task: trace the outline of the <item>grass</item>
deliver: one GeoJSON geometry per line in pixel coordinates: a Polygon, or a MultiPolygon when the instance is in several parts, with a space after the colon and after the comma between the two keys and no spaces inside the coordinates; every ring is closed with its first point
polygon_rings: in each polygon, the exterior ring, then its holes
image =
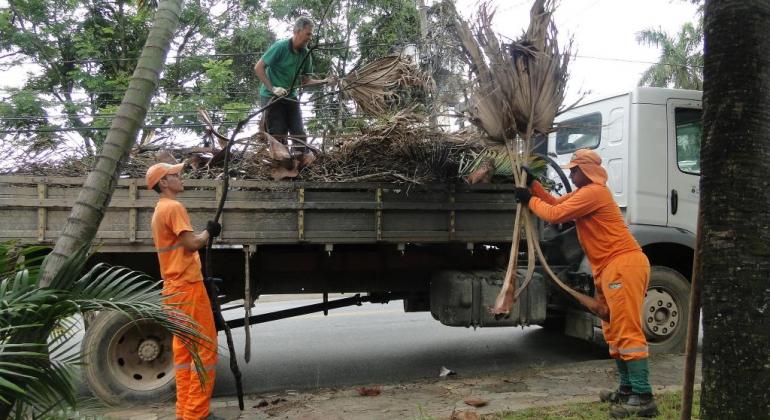
{"type": "MultiPolygon", "coordinates": [[[[560,420],[566,420],[605,419],[609,418],[610,404],[606,403],[596,402],[592,403],[569,404],[538,408],[533,408],[519,411],[499,413],[482,417],[486,420],[521,420],[525,419],[560,420]]],[[[656,400],[660,414],[655,419],[679,420],[681,411],[681,392],[656,394],[656,400]]],[[[699,419],[699,403],[700,397],[699,392],[695,391],[692,413],[692,419],[699,419]]]]}

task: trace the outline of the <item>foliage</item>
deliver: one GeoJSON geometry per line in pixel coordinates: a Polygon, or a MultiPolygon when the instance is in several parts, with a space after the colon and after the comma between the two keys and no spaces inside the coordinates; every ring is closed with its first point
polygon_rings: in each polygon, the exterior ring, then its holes
{"type": "Polygon", "coordinates": [[[75,367],[82,362],[76,347],[78,342],[72,338],[82,329],[75,317],[87,311],[118,310],[135,319],[151,319],[178,336],[190,338],[200,337],[189,318],[181,312],[163,305],[158,283],[144,274],[125,268],[98,264],[84,272],[89,254],[86,247],[72,255],[53,279],[50,287],[39,287],[38,282],[44,249],[37,247],[19,249],[9,242],[0,245],[0,400],[4,405],[15,400],[13,407],[14,414],[26,418],[48,418],[65,415],[80,405],[75,388],[75,367]],[[39,332],[47,329],[51,331],[49,338],[40,337],[39,332]]]}
{"type": "MultiPolygon", "coordinates": [[[[116,107],[127,88],[129,79],[148,34],[153,2],[144,2],[147,7],[139,10],[131,0],[89,0],[85,2],[24,0],[9,0],[7,8],[0,9],[0,51],[4,60],[0,67],[3,71],[25,68],[33,71],[20,90],[0,89],[0,99],[8,104],[0,110],[0,127],[4,150],[18,150],[27,154],[69,146],[78,154],[93,155],[104,140],[116,107]]],[[[209,109],[215,122],[224,121],[226,112],[217,112],[233,102],[254,104],[257,81],[253,74],[252,66],[259,54],[274,38],[267,28],[267,16],[258,3],[210,0],[198,2],[187,2],[180,19],[180,29],[172,44],[173,51],[160,85],[161,91],[155,102],[157,108],[150,111],[147,124],[171,135],[201,132],[202,128],[196,118],[196,108],[200,105],[209,109]],[[212,64],[230,71],[213,73],[212,64]]]]}
{"type": "Polygon", "coordinates": [[[672,36],[661,29],[647,29],[637,33],[637,41],[641,44],[655,47],[660,49],[660,57],[658,63],[654,64],[644,72],[639,82],[639,86],[649,86],[699,90],[703,89],[703,28],[702,19],[696,24],[688,22],[683,25],[680,31],[676,36],[672,36]]]}
{"type": "MultiPolygon", "coordinates": [[[[316,23],[314,36],[319,45],[313,52],[314,71],[318,74],[332,74],[343,77],[372,60],[387,54],[400,52],[406,44],[419,44],[419,23],[417,10],[412,0],[268,0],[268,7],[273,13],[275,18],[289,23],[301,15],[311,16],[316,23]]],[[[315,132],[338,133],[349,131],[362,124],[349,102],[340,94],[316,95],[313,99],[316,115],[308,121],[308,127],[315,132]]]]}
{"type": "MultiPolygon", "coordinates": [[[[176,142],[201,133],[204,128],[197,118],[197,107],[205,107],[221,133],[227,134],[239,116],[258,108],[258,82],[252,66],[279,34],[289,33],[294,19],[300,15],[308,15],[317,22],[316,36],[321,46],[313,52],[315,73],[344,75],[369,60],[420,41],[418,12],[412,0],[281,0],[203,0],[199,2],[186,2],[152,109],[148,113],[144,126],[156,130],[154,142],[176,142]],[[268,22],[279,23],[268,28],[268,22]]],[[[151,15],[158,2],[148,0],[137,3],[126,0],[88,0],[84,2],[25,0],[9,0],[7,8],[0,9],[0,69],[30,69],[33,73],[20,89],[0,89],[0,102],[7,104],[0,108],[0,148],[18,157],[41,160],[52,159],[54,150],[57,154],[94,155],[104,139],[148,33],[151,15]]],[[[315,113],[307,124],[314,132],[336,132],[346,125],[356,126],[354,109],[342,97],[334,94],[314,95],[315,113]]]]}
{"type": "MultiPolygon", "coordinates": [[[[559,419],[569,420],[588,419],[608,419],[610,406],[606,403],[594,402],[592,403],[576,403],[555,405],[550,407],[534,408],[519,411],[498,413],[490,416],[484,416],[485,419],[494,420],[507,420],[542,419],[554,420],[559,419]]],[[[680,391],[668,393],[657,393],[656,400],[660,414],[653,418],[660,419],[676,419],[680,418],[682,396],[680,391]]],[[[698,419],[699,392],[696,390],[694,400],[693,419],[698,419]]]]}

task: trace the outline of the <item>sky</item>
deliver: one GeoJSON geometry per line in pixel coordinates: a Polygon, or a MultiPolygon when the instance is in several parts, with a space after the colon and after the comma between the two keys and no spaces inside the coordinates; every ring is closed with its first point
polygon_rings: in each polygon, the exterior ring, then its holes
{"type": "MultiPolygon", "coordinates": [[[[637,85],[642,73],[653,63],[658,61],[660,53],[656,48],[639,45],[636,41],[636,33],[647,28],[660,28],[672,35],[676,34],[685,22],[696,20],[696,6],[687,1],[679,0],[560,0],[554,15],[555,24],[561,39],[574,38],[573,51],[577,56],[570,66],[570,76],[565,104],[573,103],[580,96],[580,92],[586,93],[585,101],[629,91],[637,85]]],[[[495,0],[490,2],[497,10],[493,24],[494,28],[500,35],[515,39],[525,30],[529,23],[529,10],[533,0],[495,0]]],[[[456,0],[457,8],[464,17],[468,18],[478,10],[477,0],[456,0]]]]}

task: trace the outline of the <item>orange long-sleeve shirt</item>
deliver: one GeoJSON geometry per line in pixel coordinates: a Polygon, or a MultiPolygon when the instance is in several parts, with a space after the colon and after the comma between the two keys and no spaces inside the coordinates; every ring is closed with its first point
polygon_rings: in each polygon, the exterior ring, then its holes
{"type": "Polygon", "coordinates": [[[554,197],[543,188],[539,183],[535,181],[530,189],[533,194],[528,207],[540,218],[550,223],[560,223],[575,220],[579,240],[591,265],[596,278],[614,257],[628,252],[641,251],[640,247],[629,231],[619,208],[614,200],[610,191],[606,186],[594,183],[584,186],[569,194],[559,197],[554,197]]]}

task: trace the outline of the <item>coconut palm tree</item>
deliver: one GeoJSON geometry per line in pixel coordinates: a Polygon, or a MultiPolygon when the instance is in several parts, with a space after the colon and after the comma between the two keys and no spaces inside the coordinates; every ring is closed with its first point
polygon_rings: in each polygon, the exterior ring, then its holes
{"type": "Polygon", "coordinates": [[[39,247],[18,250],[13,244],[1,243],[0,251],[0,418],[68,418],[79,405],[75,384],[76,365],[80,364],[81,356],[77,349],[79,342],[72,339],[81,328],[75,316],[91,311],[117,310],[136,321],[151,320],[190,342],[200,339],[200,335],[191,319],[178,310],[164,305],[158,282],[144,274],[125,268],[99,264],[85,271],[89,246],[83,247],[68,258],[53,277],[50,286],[41,287],[38,283],[43,258],[39,247]],[[40,334],[26,334],[39,330],[51,331],[47,338],[35,340],[40,334]],[[29,341],[20,342],[19,337],[33,338],[29,341]]]}
{"type": "Polygon", "coordinates": [[[649,86],[701,90],[703,85],[703,28],[701,23],[694,25],[688,22],[682,26],[681,30],[675,37],[660,29],[647,29],[637,33],[637,42],[649,46],[660,48],[660,57],[658,63],[654,64],[644,72],[639,82],[639,86],[649,86]]]}
{"type": "MultiPolygon", "coordinates": [[[[121,165],[138,135],[152,98],[156,90],[166,57],[181,15],[182,0],[160,0],[157,4],[157,13],[125,95],[114,118],[106,139],[72,209],[68,221],[53,250],[43,262],[38,274],[31,276],[27,270],[20,273],[23,279],[34,279],[37,284],[17,283],[32,295],[39,293],[50,294],[50,299],[70,295],[61,293],[56,286],[65,278],[73,279],[80,271],[69,271],[73,267],[72,256],[79,255],[83,260],[103,218],[117,183],[121,165]]],[[[47,343],[53,329],[57,324],[54,318],[30,324],[19,324],[17,318],[4,329],[3,353],[8,355],[0,370],[15,366],[17,358],[35,355],[43,366],[54,366],[43,343],[47,343]]],[[[29,388],[19,387],[17,380],[24,380],[25,386],[32,386],[38,377],[29,373],[11,371],[20,376],[0,377],[0,419],[7,418],[12,408],[17,406],[17,400],[23,404],[30,394],[29,388]]],[[[50,308],[50,303],[44,300],[24,304],[34,308],[50,308]]],[[[126,283],[130,289],[123,290],[123,298],[131,298],[134,285],[126,283]]],[[[155,4],[154,0],[142,1],[142,7],[151,7],[155,4]]],[[[95,292],[81,284],[82,292],[95,292]]],[[[98,281],[93,276],[85,277],[86,281],[98,281]]],[[[56,304],[56,308],[65,308],[64,304],[56,304]]],[[[110,284],[117,289],[121,285],[110,284]]],[[[124,280],[125,276],[117,275],[124,280]]]]}
{"type": "MultiPolygon", "coordinates": [[[[129,85],[116,114],[105,141],[72,209],[68,221],[53,250],[43,267],[43,273],[40,278],[42,286],[48,286],[64,262],[74,251],[93,240],[106,211],[117,183],[121,165],[137,137],[158,84],[168,51],[179,21],[183,0],[160,0],[157,4],[157,10],[154,20],[135,70],[130,80],[129,85]]],[[[154,0],[142,1],[142,7],[151,7],[155,4],[154,0]]]]}

